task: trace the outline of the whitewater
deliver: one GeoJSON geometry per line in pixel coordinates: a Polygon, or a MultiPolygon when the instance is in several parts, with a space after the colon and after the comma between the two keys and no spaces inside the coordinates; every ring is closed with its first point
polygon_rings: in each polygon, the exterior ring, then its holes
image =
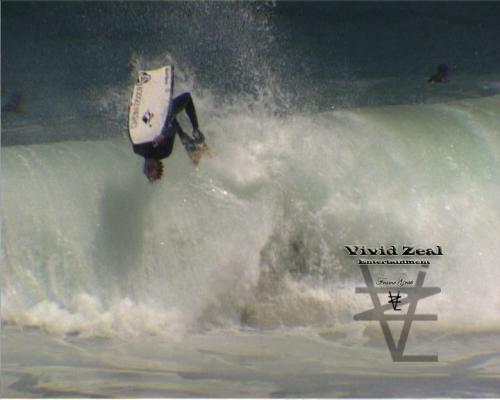
{"type": "MultiPolygon", "coordinates": [[[[498,340],[500,298],[496,289],[500,271],[491,267],[499,257],[498,243],[499,165],[499,96],[429,105],[396,106],[284,116],[270,115],[266,109],[233,109],[211,114],[209,99],[200,99],[200,118],[216,155],[194,169],[179,144],[167,162],[165,180],[152,186],[141,174],[141,160],[132,154],[127,139],[73,141],[2,148],[3,223],[2,228],[2,315],[5,335],[4,360],[9,360],[9,343],[16,343],[20,332],[57,348],[69,346],[94,359],[128,341],[141,349],[125,365],[154,362],[147,355],[155,346],[166,361],[178,357],[191,368],[203,370],[202,359],[189,360],[188,353],[204,346],[209,358],[251,358],[239,366],[244,369],[264,356],[260,345],[268,346],[274,358],[297,357],[294,341],[313,346],[311,357],[360,373],[356,357],[386,357],[385,368],[395,372],[376,323],[353,321],[353,314],[371,308],[368,298],[354,294],[354,288],[363,284],[360,272],[343,248],[351,243],[442,246],[447,254],[429,269],[426,284],[440,286],[443,293],[422,302],[422,309],[439,313],[439,321],[421,328],[419,347],[439,344],[442,362],[439,367],[448,371],[464,360],[455,360],[452,351],[476,337],[485,338],[467,350],[477,358],[492,340],[498,340]],[[487,298],[488,307],[465,293],[480,293],[487,298]],[[237,342],[239,347],[226,355],[226,340],[237,342]],[[178,346],[191,349],[184,356],[175,356],[178,346]],[[278,357],[276,345],[286,347],[278,357]]],[[[340,395],[330,384],[317,386],[318,394],[340,395]]],[[[96,395],[131,394],[101,386],[96,395]]],[[[498,373],[498,355],[493,365],[484,367],[487,376],[498,373]]],[[[176,394],[153,383],[150,393],[176,394]]],[[[250,395],[271,395],[266,384],[250,395]]],[[[221,385],[217,395],[229,395],[231,389],[221,385]]],[[[294,390],[285,394],[305,395],[294,390]]]]}

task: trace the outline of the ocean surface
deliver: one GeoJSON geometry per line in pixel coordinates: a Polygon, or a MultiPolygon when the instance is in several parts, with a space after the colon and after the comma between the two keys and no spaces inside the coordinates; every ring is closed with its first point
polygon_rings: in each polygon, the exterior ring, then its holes
{"type": "MultiPolygon", "coordinates": [[[[1,2],[1,76],[1,397],[500,397],[500,76],[500,2],[273,2],[1,2]],[[192,92],[202,129],[214,153],[194,169],[179,142],[167,162],[163,181],[151,185],[142,174],[142,159],[132,152],[127,132],[128,106],[137,71],[174,63],[176,70],[175,93],[192,92]],[[415,279],[417,271],[426,271],[425,286],[440,287],[441,293],[419,301],[417,313],[437,314],[437,321],[413,321],[405,354],[439,354],[439,362],[394,362],[378,321],[354,321],[354,316],[373,307],[370,297],[354,290],[365,285],[357,260],[346,253],[345,245],[441,247],[445,255],[413,258],[430,260],[430,266],[370,267],[374,277],[415,279]],[[426,82],[442,62],[449,66],[448,83],[426,82]]],[[[402,323],[392,322],[396,339],[402,323]]],[[[186,117],[179,120],[190,131],[186,117]]]]}

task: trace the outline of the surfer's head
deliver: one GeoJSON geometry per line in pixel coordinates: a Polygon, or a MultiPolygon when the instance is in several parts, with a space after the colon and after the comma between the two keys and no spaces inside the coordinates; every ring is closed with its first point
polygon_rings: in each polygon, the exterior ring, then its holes
{"type": "Polygon", "coordinates": [[[146,176],[150,182],[154,182],[160,179],[161,179],[163,172],[163,165],[161,161],[156,159],[149,158],[145,158],[143,171],[146,176]]]}

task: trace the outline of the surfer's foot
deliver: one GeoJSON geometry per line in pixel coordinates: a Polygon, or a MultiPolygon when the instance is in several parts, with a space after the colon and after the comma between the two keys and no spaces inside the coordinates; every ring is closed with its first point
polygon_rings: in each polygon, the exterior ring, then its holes
{"type": "Polygon", "coordinates": [[[200,144],[204,142],[205,141],[205,137],[203,133],[198,129],[194,129],[192,134],[194,138],[194,142],[197,144],[200,144]]]}
{"type": "Polygon", "coordinates": [[[194,140],[187,135],[183,136],[181,138],[182,143],[186,150],[186,151],[191,152],[196,150],[196,145],[195,140],[194,140]]]}
{"type": "Polygon", "coordinates": [[[192,142],[188,142],[184,144],[184,146],[186,150],[186,151],[190,152],[194,152],[196,149],[196,144],[195,144],[192,142]]]}

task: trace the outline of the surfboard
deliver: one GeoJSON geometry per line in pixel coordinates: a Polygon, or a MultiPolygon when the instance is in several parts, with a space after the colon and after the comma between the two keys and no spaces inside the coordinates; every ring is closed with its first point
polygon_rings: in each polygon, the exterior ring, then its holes
{"type": "Polygon", "coordinates": [[[160,134],[166,120],[172,110],[172,101],[174,74],[174,70],[173,66],[166,66],[153,70],[147,70],[139,71],[134,87],[129,112],[129,133],[131,141],[135,144],[140,144],[152,141],[156,136],[160,134]]]}

